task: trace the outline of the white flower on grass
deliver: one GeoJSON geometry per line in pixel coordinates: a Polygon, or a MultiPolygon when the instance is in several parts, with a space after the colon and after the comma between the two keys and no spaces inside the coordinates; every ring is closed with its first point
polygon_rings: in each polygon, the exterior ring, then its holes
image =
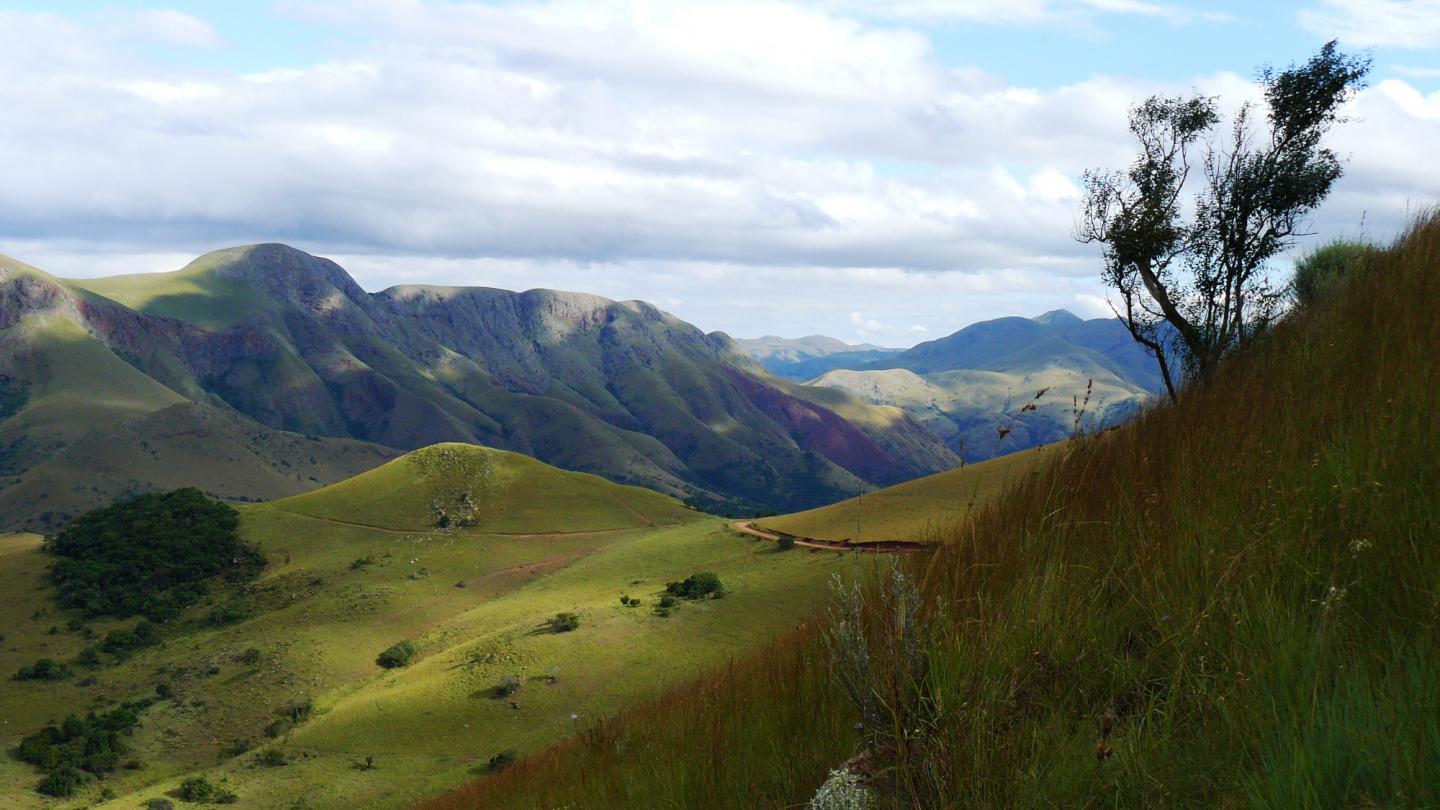
{"type": "Polygon", "coordinates": [[[809,802],[809,810],[873,810],[875,803],[872,795],[862,783],[859,777],[845,770],[832,770],[825,782],[809,802]]]}

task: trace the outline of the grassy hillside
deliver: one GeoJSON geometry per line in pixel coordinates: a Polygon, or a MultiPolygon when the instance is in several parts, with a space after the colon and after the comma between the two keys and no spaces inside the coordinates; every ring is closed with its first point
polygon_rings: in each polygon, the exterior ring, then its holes
{"type": "Polygon", "coordinates": [[[1432,217],[1314,306],[1288,319],[1174,406],[1156,407],[1130,426],[1083,441],[993,505],[979,510],[929,559],[912,559],[928,605],[918,619],[881,614],[872,593],[863,627],[872,627],[871,663],[885,721],[855,729],[859,714],[829,677],[825,647],[811,635],[609,724],[586,744],[558,748],[429,806],[436,808],[653,806],[731,808],[802,805],[842,760],[869,749],[872,761],[859,766],[889,807],[1019,806],[1430,807],[1440,805],[1440,513],[1440,327],[1431,305],[1440,299],[1440,217],[1432,217]]]}
{"type": "Polygon", "coordinates": [[[495,534],[531,533],[536,534],[608,531],[674,524],[695,515],[673,499],[640,487],[622,486],[590,474],[561,471],[526,456],[477,446],[451,443],[425,448],[343,482],[274,503],[276,509],[341,522],[367,525],[393,530],[426,531],[441,527],[468,528],[495,534]]]}
{"type": "Polygon", "coordinates": [[[244,590],[225,589],[161,630],[163,644],[89,667],[76,661],[80,652],[131,621],[76,624],[55,608],[44,577],[49,561],[34,535],[0,535],[0,588],[16,597],[0,603],[0,747],[8,750],[47,722],[164,690],[168,696],[144,711],[125,758],[137,761],[65,802],[47,802],[33,790],[41,776],[27,764],[0,757],[0,806],[24,808],[94,804],[103,785],[119,795],[101,806],[130,810],[200,774],[238,795],[241,808],[401,808],[461,784],[507,748],[526,754],[545,748],[675,684],[710,671],[806,621],[823,602],[828,576],[870,564],[826,554],[778,553],[771,544],[738,538],[718,519],[696,514],[662,495],[552,468],[502,451],[450,445],[420,451],[350,481],[295,498],[241,507],[240,535],[270,561],[262,577],[244,590]],[[665,585],[699,571],[715,571],[729,592],[722,600],[686,601],[667,618],[654,610],[665,585]],[[43,656],[67,663],[73,674],[57,682],[7,680],[43,656]],[[436,529],[432,502],[452,510],[465,490],[477,506],[468,524],[436,529]],[[409,667],[382,669],[377,654],[406,638],[418,649],[409,667]],[[560,611],[578,613],[581,625],[571,632],[552,633],[547,621],[560,611]],[[310,705],[303,723],[274,727],[300,705],[310,705]],[[519,690],[503,698],[495,690],[512,678],[519,690]],[[621,605],[622,594],[641,600],[636,608],[621,605]]]}
{"type": "Polygon", "coordinates": [[[886,488],[827,506],[789,515],[765,518],[757,521],[758,526],[802,537],[836,541],[871,542],[886,540],[933,542],[950,535],[973,509],[988,503],[1029,476],[1039,474],[1045,463],[1064,452],[1065,443],[1034,448],[886,488]]]}

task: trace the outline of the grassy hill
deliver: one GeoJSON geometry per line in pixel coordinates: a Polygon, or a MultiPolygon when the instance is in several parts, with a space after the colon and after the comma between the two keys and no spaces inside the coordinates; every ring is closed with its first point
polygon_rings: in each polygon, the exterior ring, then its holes
{"type": "MultiPolygon", "coordinates": [[[[869,630],[858,695],[878,694],[882,721],[858,726],[860,712],[834,680],[827,646],[815,631],[618,718],[581,743],[561,746],[427,806],[436,809],[608,806],[739,808],[803,805],[841,762],[869,751],[856,765],[888,806],[1151,807],[1431,807],[1440,805],[1440,476],[1440,326],[1430,304],[1440,299],[1440,217],[1429,217],[1391,248],[1358,267],[1326,299],[1284,320],[1176,404],[1152,408],[1127,427],[1081,441],[1007,495],[976,511],[932,556],[908,561],[923,590],[920,612],[886,613],[873,591],[857,628],[869,630]]],[[[891,605],[907,605],[902,586],[881,582],[891,605]]]]}
{"type": "Polygon", "coordinates": [[[49,561],[35,535],[0,535],[0,587],[14,597],[0,602],[0,677],[47,657],[66,663],[73,673],[62,681],[0,681],[0,748],[7,750],[48,722],[163,691],[169,695],[144,711],[125,758],[137,761],[65,802],[47,802],[34,789],[41,776],[27,764],[0,757],[0,807],[30,808],[95,804],[103,785],[118,795],[101,806],[129,809],[174,792],[183,780],[201,775],[237,795],[242,808],[405,807],[465,782],[502,751],[537,752],[667,688],[746,654],[807,620],[824,600],[828,577],[870,564],[826,554],[780,553],[769,543],[738,538],[718,519],[697,513],[658,493],[556,469],[507,451],[444,444],[412,453],[356,478],[289,499],[240,507],[240,535],[269,560],[262,577],[244,589],[225,588],[161,630],[162,643],[117,660],[105,653],[94,667],[76,661],[82,650],[134,621],[74,623],[55,607],[45,576],[49,561]],[[686,601],[668,617],[654,609],[667,583],[700,571],[715,571],[729,592],[722,600],[686,601]],[[406,638],[418,649],[409,667],[382,669],[377,654],[406,638]],[[578,613],[581,625],[571,632],[552,633],[547,621],[560,611],[578,613]],[[507,681],[519,685],[513,695],[496,694],[507,681]],[[642,601],[636,608],[621,605],[622,594],[642,601]],[[452,519],[441,529],[436,504],[452,519]]]}
{"type": "Polygon", "coordinates": [[[1030,449],[875,491],[827,506],[788,515],[760,519],[756,522],[760,527],[802,537],[833,541],[870,542],[893,540],[936,542],[952,534],[971,511],[997,498],[1008,488],[1022,483],[1027,476],[1037,475],[1046,463],[1065,452],[1065,443],[1059,443],[1030,449]]]}

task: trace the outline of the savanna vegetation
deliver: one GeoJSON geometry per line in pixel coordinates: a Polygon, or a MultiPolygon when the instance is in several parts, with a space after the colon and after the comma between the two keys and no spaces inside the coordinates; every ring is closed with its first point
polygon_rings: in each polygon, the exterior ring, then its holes
{"type": "Polygon", "coordinates": [[[1177,404],[1153,408],[1125,428],[1068,442],[1049,464],[961,522],[931,555],[906,557],[899,570],[863,591],[846,591],[826,628],[806,627],[777,645],[431,803],[428,808],[655,807],[740,808],[805,805],[843,762],[860,777],[870,798],[882,807],[1037,806],[1424,807],[1440,803],[1440,552],[1433,537],[1440,520],[1440,326],[1426,302],[1440,301],[1440,216],[1429,216],[1393,245],[1350,265],[1320,297],[1230,354],[1206,380],[1186,386],[1177,404]]]}
{"type": "Polygon", "coordinates": [[[222,576],[240,580],[253,578],[264,565],[262,557],[241,542],[237,531],[240,517],[231,506],[212,500],[196,489],[187,488],[161,494],[147,494],[87,513],[70,524],[49,546],[57,559],[50,570],[62,605],[88,617],[107,616],[122,618],[139,614],[155,620],[168,619],[205,597],[213,581],[222,576]]]}

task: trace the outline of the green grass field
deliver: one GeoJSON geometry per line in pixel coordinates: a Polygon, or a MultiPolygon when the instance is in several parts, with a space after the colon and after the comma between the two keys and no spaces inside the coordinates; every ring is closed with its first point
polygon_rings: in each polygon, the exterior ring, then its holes
{"type": "MultiPolygon", "coordinates": [[[[695,513],[653,492],[547,467],[526,457],[462,445],[446,445],[417,452],[350,481],[289,499],[242,508],[242,536],[264,552],[271,565],[245,593],[223,592],[165,631],[164,645],[54,683],[4,681],[0,688],[0,746],[8,749],[46,722],[113,701],[155,694],[157,683],[169,684],[176,695],[147,710],[132,745],[142,768],[119,771],[104,782],[121,796],[104,806],[131,808],[175,789],[181,779],[201,773],[236,792],[243,807],[403,807],[459,785],[502,749],[534,752],[584,730],[630,705],[732,660],[809,620],[824,600],[830,574],[873,564],[822,553],[778,552],[771,543],[738,537],[719,519],[695,513]],[[729,592],[723,599],[685,603],[667,619],[652,609],[666,583],[703,570],[718,572],[729,592]],[[432,503],[454,506],[467,489],[476,506],[473,526],[435,530],[432,503]],[[263,732],[284,707],[306,699],[314,702],[314,717],[272,740],[263,732]],[[408,667],[385,671],[374,662],[378,653],[401,639],[415,640],[419,653],[408,667]],[[214,628],[203,621],[212,609],[228,604],[248,615],[237,623],[214,628]],[[580,615],[578,630],[550,633],[545,621],[562,610],[580,615]],[[270,768],[257,763],[258,750],[282,749],[289,764],[270,768]],[[506,676],[519,677],[520,689],[507,699],[493,693],[506,676]],[[244,737],[255,747],[237,757],[221,753],[244,737]],[[622,593],[642,599],[641,607],[621,606],[622,593]],[[373,770],[355,767],[374,756],[373,770]]],[[[0,673],[9,674],[42,656],[71,661],[87,642],[54,607],[44,577],[48,562],[35,535],[0,535],[0,587],[17,597],[0,606],[0,673]]],[[[40,776],[30,767],[6,758],[0,765],[0,806],[21,808],[50,806],[33,789],[40,776]]],[[[102,784],[95,783],[61,807],[94,802],[102,784]]],[[[133,622],[92,622],[98,633],[133,622]]]]}
{"type": "Polygon", "coordinates": [[[1047,462],[1064,452],[1064,442],[1030,449],[882,489],[834,504],[793,514],[756,520],[758,526],[802,537],[833,541],[872,542],[891,540],[935,542],[952,533],[971,510],[997,498],[1008,488],[1022,483],[1027,477],[1038,473],[1047,462]]]}

